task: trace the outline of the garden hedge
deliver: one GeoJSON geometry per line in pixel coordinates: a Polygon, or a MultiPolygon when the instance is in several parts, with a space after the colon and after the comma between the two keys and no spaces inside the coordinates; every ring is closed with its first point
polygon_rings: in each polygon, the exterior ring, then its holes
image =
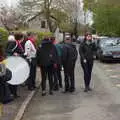
{"type": "Polygon", "coordinates": [[[8,31],[3,28],[0,27],[0,45],[4,46],[4,48],[8,39],[8,31]]]}
{"type": "Polygon", "coordinates": [[[26,32],[24,33],[29,32],[36,34],[37,36],[37,45],[39,45],[44,37],[49,36],[50,38],[53,34],[50,32],[43,32],[32,30],[22,30],[18,31],[12,31],[15,33],[22,33],[26,32]]]}

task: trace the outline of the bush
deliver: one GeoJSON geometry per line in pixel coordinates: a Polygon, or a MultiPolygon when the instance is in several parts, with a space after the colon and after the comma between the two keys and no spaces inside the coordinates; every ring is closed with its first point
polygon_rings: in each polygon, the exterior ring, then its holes
{"type": "Polygon", "coordinates": [[[8,31],[3,28],[0,28],[0,45],[4,46],[5,48],[8,38],[8,31]]]}
{"type": "Polygon", "coordinates": [[[53,34],[50,32],[45,32],[33,31],[27,31],[30,32],[35,33],[37,36],[37,43],[36,41],[37,45],[41,44],[41,41],[45,38],[43,37],[48,37],[46,36],[51,37],[53,34]]]}
{"type": "Polygon", "coordinates": [[[50,32],[43,32],[32,30],[22,30],[18,31],[12,31],[15,33],[20,33],[29,32],[33,33],[37,35],[37,43],[36,41],[37,46],[41,43],[42,39],[45,39],[43,38],[47,36],[51,37],[53,34],[50,32]]]}

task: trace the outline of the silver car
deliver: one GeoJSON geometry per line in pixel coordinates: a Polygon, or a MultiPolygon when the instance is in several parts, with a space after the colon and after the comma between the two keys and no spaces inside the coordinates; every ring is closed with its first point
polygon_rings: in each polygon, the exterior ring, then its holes
{"type": "Polygon", "coordinates": [[[107,38],[105,39],[101,39],[98,44],[97,55],[98,59],[102,61],[109,60],[120,60],[120,38],[107,38]]]}

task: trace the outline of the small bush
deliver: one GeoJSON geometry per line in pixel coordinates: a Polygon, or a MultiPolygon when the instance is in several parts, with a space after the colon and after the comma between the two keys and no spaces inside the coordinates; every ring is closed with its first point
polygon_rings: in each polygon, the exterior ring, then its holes
{"type": "Polygon", "coordinates": [[[48,32],[44,33],[45,32],[38,32],[36,33],[37,35],[37,45],[39,45],[44,38],[45,37],[47,36],[50,37],[52,36],[52,33],[48,32]]]}
{"type": "Polygon", "coordinates": [[[47,36],[51,37],[53,34],[50,32],[43,32],[32,30],[23,30],[25,31],[19,30],[21,31],[12,31],[15,33],[20,33],[29,32],[33,33],[37,35],[37,43],[36,41],[37,46],[41,43],[42,39],[45,39],[43,38],[47,36]]]}
{"type": "Polygon", "coordinates": [[[0,45],[4,46],[5,48],[8,38],[8,31],[3,28],[0,28],[0,45]]]}

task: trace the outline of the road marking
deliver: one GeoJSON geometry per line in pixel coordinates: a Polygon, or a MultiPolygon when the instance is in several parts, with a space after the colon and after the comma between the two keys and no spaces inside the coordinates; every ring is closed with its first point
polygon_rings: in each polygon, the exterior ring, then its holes
{"type": "MultiPolygon", "coordinates": [[[[38,92],[38,91],[40,87],[41,81],[41,80],[40,81],[39,78],[37,74],[36,76],[36,81],[38,81],[38,79],[40,82],[39,82],[37,87],[38,89],[35,90],[30,92],[29,94],[22,104],[17,114],[18,115],[16,115],[14,120],[21,120],[25,112],[25,111],[29,104],[36,92],[38,92]]],[[[38,74],[39,70],[39,68],[37,72],[38,74]]]]}
{"type": "Polygon", "coordinates": [[[18,112],[14,120],[21,120],[24,114],[27,107],[35,93],[35,91],[32,91],[25,100],[21,106],[21,107],[18,112]]]}

